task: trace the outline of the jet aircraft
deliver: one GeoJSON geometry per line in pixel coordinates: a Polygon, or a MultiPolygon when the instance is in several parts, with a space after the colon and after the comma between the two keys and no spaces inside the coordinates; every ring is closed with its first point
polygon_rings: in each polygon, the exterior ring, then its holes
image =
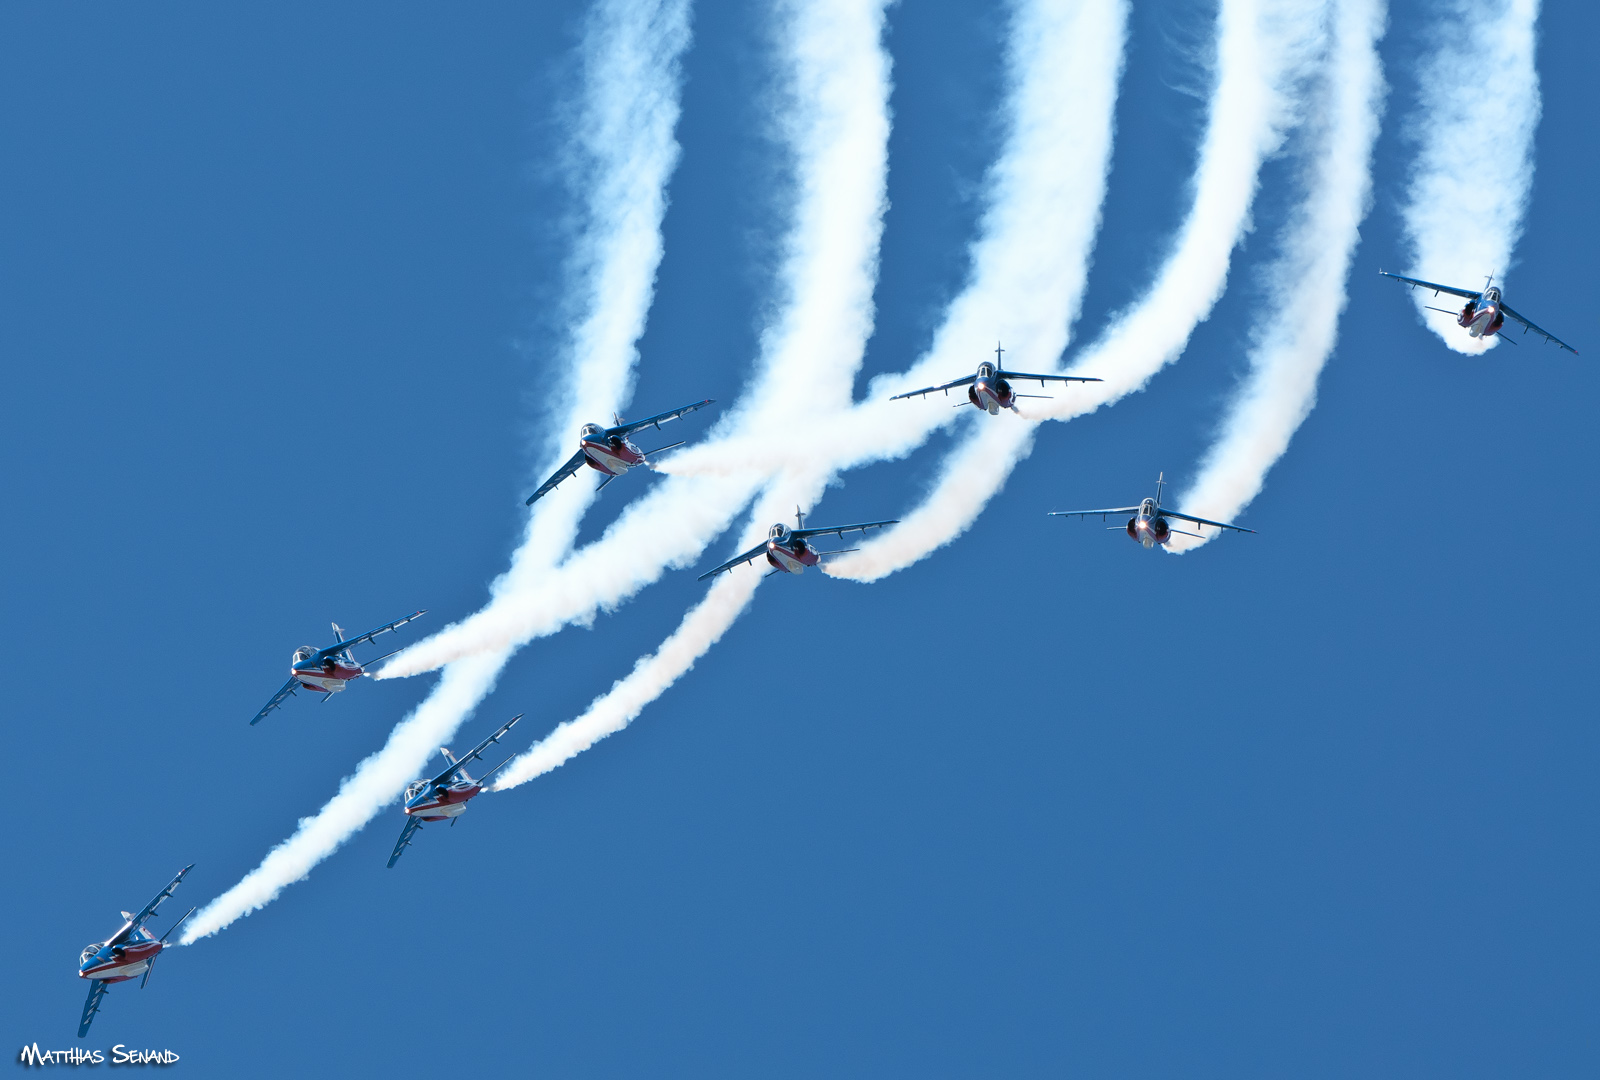
{"type": "Polygon", "coordinates": [[[803,513],[796,507],[797,525],[794,530],[779,522],[770,527],[767,540],[699,577],[702,581],[742,563],[748,563],[764,553],[768,562],[775,568],[767,576],[781,572],[799,574],[809,566],[817,566],[823,556],[839,554],[857,549],[844,549],[837,551],[819,552],[806,543],[809,538],[879,528],[897,523],[898,519],[862,523],[830,528],[804,528],[803,513]]]}
{"type": "Polygon", "coordinates": [[[476,780],[466,773],[464,765],[481,757],[482,752],[506,734],[522,715],[517,715],[459,760],[446,747],[439,750],[449,764],[448,768],[432,778],[415,780],[405,789],[403,809],[408,819],[386,865],[392,868],[424,821],[433,822],[449,819],[452,825],[465,810],[469,801],[482,792],[488,777],[512,759],[508,758],[476,780]]]}
{"type": "Polygon", "coordinates": [[[606,429],[595,423],[585,424],[581,429],[579,450],[569,459],[527,499],[525,505],[529,505],[551,491],[585,464],[605,475],[597,490],[601,489],[618,476],[632,468],[646,463],[650,456],[684,445],[680,442],[648,451],[642,450],[630,441],[628,436],[647,427],[659,428],[661,424],[714,403],[714,399],[707,399],[638,421],[624,423],[614,415],[615,426],[606,429]]]}
{"type": "Polygon", "coordinates": [[[92,980],[78,1030],[79,1039],[86,1035],[111,983],[127,981],[142,975],[141,990],[147,982],[155,960],[168,945],[167,938],[194,912],[193,907],[158,939],[144,928],[144,923],[153,916],[162,902],[171,895],[194,864],[190,864],[178,872],[174,879],[136,915],[123,910],[124,925],[104,943],[90,943],[80,954],[79,978],[92,980]]]}
{"type": "Polygon", "coordinates": [[[979,365],[976,374],[944,384],[895,395],[889,400],[897,400],[942,391],[947,395],[951,388],[967,386],[967,401],[957,405],[958,409],[969,403],[995,416],[1002,407],[1017,412],[1016,398],[1046,398],[1050,396],[1016,393],[1008,380],[1018,379],[1037,380],[1043,385],[1046,381],[1075,382],[1101,382],[1099,378],[1036,374],[1005,370],[1001,366],[1003,351],[998,344],[996,350],[997,361],[993,364],[986,362],[979,365]]]}
{"type": "Polygon", "coordinates": [[[1380,270],[1380,274],[1405,283],[1415,288],[1432,289],[1436,296],[1442,292],[1464,298],[1468,301],[1460,311],[1429,306],[1428,309],[1456,316],[1457,324],[1466,329],[1472,338],[1488,338],[1499,333],[1507,316],[1523,325],[1525,334],[1530,330],[1541,335],[1545,340],[1577,355],[1577,350],[1523,317],[1503,302],[1500,289],[1492,286],[1492,274],[1483,291],[1443,285],[1388,273],[1380,270]]]}
{"type": "Polygon", "coordinates": [[[376,658],[364,667],[356,662],[349,651],[352,646],[365,643],[382,634],[393,630],[427,613],[424,609],[350,639],[344,639],[342,628],[332,623],[336,644],[319,650],[309,646],[300,646],[292,654],[289,680],[250,722],[254,726],[301,688],[326,695],[323,700],[329,700],[334,693],[344,690],[348,682],[369,673],[366,668],[390,656],[392,652],[376,658]]]}
{"type": "Polygon", "coordinates": [[[1085,516],[1099,515],[1103,518],[1113,514],[1133,513],[1125,526],[1112,527],[1113,530],[1125,529],[1130,538],[1148,549],[1158,545],[1166,545],[1173,533],[1201,537],[1202,533],[1191,533],[1173,527],[1167,519],[1176,518],[1203,526],[1209,525],[1224,530],[1254,533],[1255,531],[1234,525],[1191,516],[1162,507],[1161,503],[1164,481],[1164,473],[1158,476],[1156,497],[1144,499],[1138,506],[1066,512],[1052,511],[1048,516],[1085,516]]]}

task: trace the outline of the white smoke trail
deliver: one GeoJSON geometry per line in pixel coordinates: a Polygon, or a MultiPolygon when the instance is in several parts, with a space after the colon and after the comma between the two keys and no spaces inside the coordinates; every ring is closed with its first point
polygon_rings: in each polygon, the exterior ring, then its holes
{"type": "MultiPolygon", "coordinates": [[[[819,417],[848,406],[851,385],[872,327],[872,297],[885,202],[889,97],[888,59],[881,47],[883,9],[880,0],[812,0],[785,9],[785,37],[791,80],[781,127],[797,150],[796,201],[782,278],[786,294],[779,318],[762,336],[763,349],[754,385],[724,421],[723,428],[758,430],[764,439],[786,444],[800,441],[819,417]]],[[[656,652],[644,658],[581,716],[563,724],[506,768],[495,788],[501,791],[542,775],[630,722],[720,639],[749,603],[763,574],[752,566],[719,579],[656,652]]],[[[793,505],[812,505],[825,488],[830,473],[815,469],[774,479],[754,508],[741,551],[793,505]]],[[[693,484],[720,483],[731,493],[755,481],[748,475],[742,480],[672,478],[652,514],[680,517],[693,484]]],[[[599,561],[585,564],[573,581],[592,587],[615,554],[603,543],[581,554],[599,561]]],[[[738,510],[731,498],[716,509],[738,510]]]]}
{"type": "MultiPolygon", "coordinates": [[[[1437,17],[1429,24],[1429,41],[1440,41],[1438,52],[1421,67],[1419,112],[1413,121],[1420,148],[1403,215],[1413,255],[1408,274],[1425,280],[1474,288],[1490,274],[1503,281],[1519,236],[1534,174],[1533,140],[1542,107],[1534,52],[1539,0],[1436,0],[1437,17]]],[[[1465,354],[1479,354],[1498,344],[1498,337],[1472,338],[1450,315],[1426,310],[1427,305],[1447,306],[1423,291],[1411,290],[1423,322],[1451,348],[1465,354]]]]}
{"type": "MultiPolygon", "coordinates": [[[[574,146],[568,182],[586,197],[581,233],[567,269],[570,319],[565,344],[572,370],[558,430],[570,435],[586,418],[619,409],[630,391],[637,350],[662,252],[660,231],[667,183],[680,153],[673,134],[679,114],[680,58],[689,40],[688,0],[599,0],[589,17],[580,49],[582,98],[569,122],[574,146]]],[[[430,695],[394,729],[383,749],[363,761],[327,804],[270,853],[256,869],[200,912],[181,937],[185,944],[219,930],[274,899],[284,887],[302,878],[387,805],[488,693],[511,651],[502,647],[450,666],[430,695]]],[[[579,482],[540,501],[507,579],[547,572],[571,545],[579,519],[593,497],[593,489],[579,482]]]]}
{"type": "MultiPolygon", "coordinates": [[[[1035,275],[1052,276],[1068,286],[1063,304],[1045,310],[1058,316],[1062,334],[1082,286],[1099,211],[1110,147],[1110,123],[1122,48],[1125,6],[1101,0],[1024,4],[1011,28],[1013,147],[994,172],[986,241],[974,247],[974,259],[993,297],[1035,275]],[[1043,176],[1027,172],[1030,159],[1063,144],[1082,150],[1071,168],[1043,176]],[[1002,242],[1036,234],[1044,226],[1043,243],[1006,260],[1002,242]],[[1104,66],[1066,66],[1083,78],[1058,78],[1068,53],[1105,57],[1104,66]],[[1077,104],[1077,110],[1059,110],[1058,93],[1077,104]]],[[[622,729],[706,654],[750,602],[760,575],[743,569],[715,585],[665,642],[577,718],[565,723],[507,768],[495,790],[509,789],[546,773],[606,736],[622,729]]],[[[758,431],[764,446],[811,446],[820,420],[848,410],[848,380],[818,378],[818,371],[800,364],[783,372],[797,377],[791,387],[768,381],[768,399],[782,411],[754,402],[748,412],[761,420],[732,425],[758,431]],[[794,407],[798,393],[811,398],[810,406],[794,407]]],[[[792,502],[813,503],[832,476],[829,459],[806,452],[793,466],[811,466],[802,478],[785,469],[753,512],[744,547],[792,502]]],[[[861,228],[829,201],[829,223],[843,238],[861,234],[861,228]]],[[[859,359],[871,316],[868,309],[850,354],[859,359]]],[[[968,290],[965,314],[972,318],[983,290],[968,290]]],[[[864,292],[847,306],[858,311],[867,300],[864,292]]],[[[881,227],[874,215],[872,239],[881,227]]]]}
{"type": "MultiPolygon", "coordinates": [[[[1207,125],[1199,150],[1190,209],[1151,288],[1075,360],[1072,372],[1106,380],[1060,392],[1053,403],[1026,408],[1027,423],[984,424],[948,456],[931,492],[894,532],[863,545],[861,552],[832,562],[828,573],[863,581],[877,580],[920,559],[964,532],[1030,449],[1035,419],[1069,420],[1136,391],[1183,350],[1195,326],[1205,319],[1224,291],[1235,245],[1248,230],[1261,165],[1282,143],[1287,126],[1294,118],[1295,89],[1303,75],[1321,23],[1322,5],[1289,0],[1222,0],[1217,17],[1215,75],[1207,125]]],[[[1038,304],[1039,298],[1026,292],[1006,298],[1012,303],[1038,304]]]]}
{"type": "MultiPolygon", "coordinates": [[[[1125,5],[1107,0],[1052,0],[1021,5],[1011,26],[1010,148],[991,176],[992,192],[985,237],[974,247],[975,276],[987,284],[968,290],[944,336],[948,341],[966,332],[981,341],[987,332],[980,319],[994,314],[1003,295],[1039,276],[1064,287],[1051,292],[1060,302],[1038,305],[1043,332],[1063,336],[1083,285],[1102,195],[1124,28],[1125,5]],[[1047,153],[1067,165],[1056,172],[1036,169],[1033,162],[1047,153]],[[1067,62],[1088,55],[1099,63],[1067,62]],[[1009,251],[1025,239],[1026,250],[1009,251]]],[[[743,567],[728,581],[719,581],[666,641],[579,717],[564,724],[512,764],[496,786],[501,791],[544,774],[628,723],[686,672],[723,635],[753,597],[759,574],[743,567]]],[[[833,474],[833,461],[817,451],[819,422],[848,411],[848,380],[821,382],[815,369],[801,364],[785,370],[793,384],[779,391],[778,401],[806,393],[814,402],[795,416],[801,423],[784,431],[767,422],[738,424],[723,444],[740,442],[739,428],[759,433],[761,445],[795,454],[753,514],[742,548],[793,502],[811,504],[833,474]]],[[[829,202],[830,223],[847,237],[860,231],[829,202]]],[[[868,324],[862,319],[852,356],[859,358],[868,324]]]]}
{"type": "Polygon", "coordinates": [[[765,475],[827,463],[836,471],[911,453],[938,427],[961,421],[966,413],[947,407],[960,397],[888,402],[891,393],[951,379],[992,355],[997,337],[1011,343],[1006,362],[1020,368],[1049,364],[1065,344],[1067,329],[1078,308],[1099,223],[1110,150],[1116,93],[1122,62],[1127,6],[1124,0],[1016,0],[1008,30],[1006,56],[1008,88],[1000,121],[1006,132],[1000,156],[986,177],[985,210],[971,248],[968,282],[949,307],[928,351],[907,372],[875,378],[865,401],[819,417],[796,444],[767,439],[756,430],[733,431],[679,453],[661,467],[675,475],[730,476],[754,472],[765,475]]]}
{"type": "MultiPolygon", "coordinates": [[[[506,767],[492,788],[501,792],[548,773],[604,738],[623,729],[651,703],[687,672],[728,630],[753,599],[758,586],[767,575],[765,563],[758,561],[754,566],[740,567],[715,579],[705,598],[685,615],[679,626],[654,653],[638,660],[632,672],[593,702],[583,714],[562,724],[506,767]]],[[[782,518],[792,505],[808,505],[820,496],[827,482],[825,474],[803,479],[781,478],[772,484],[754,509],[741,541],[741,551],[753,545],[763,535],[772,520],[782,518]]]]}
{"type": "MultiPolygon", "coordinates": [[[[1380,119],[1384,86],[1376,44],[1384,29],[1384,0],[1334,0],[1328,73],[1321,94],[1326,115],[1311,129],[1315,151],[1305,163],[1309,197],[1286,228],[1281,254],[1268,271],[1273,291],[1268,315],[1259,322],[1250,356],[1251,374],[1232,402],[1220,436],[1206,454],[1197,481],[1181,502],[1186,512],[1218,520],[1232,520],[1261,490],[1267,472],[1286,450],[1294,434],[1314,406],[1318,377],[1336,341],[1339,321],[1347,300],[1346,283],[1361,224],[1370,204],[1370,158],[1380,119]]],[[[1205,539],[1177,535],[1167,548],[1178,553],[1206,543],[1205,539]]]]}
{"type": "MultiPolygon", "coordinates": [[[[793,432],[804,415],[847,395],[871,325],[871,298],[884,202],[887,143],[888,61],[881,48],[883,0],[826,0],[787,8],[783,34],[793,68],[785,132],[795,143],[800,200],[785,266],[783,316],[763,339],[762,368],[737,415],[779,437],[793,432]],[[797,371],[815,354],[829,359],[809,367],[826,385],[805,387],[797,371]]],[[[184,942],[214,932],[270,901],[363,826],[415,776],[433,748],[448,737],[489,691],[506,659],[528,638],[511,636],[490,649],[453,656],[435,692],[396,728],[384,750],[366,760],[317,816],[309,818],[254,871],[202,912],[184,942]]],[[[699,553],[758,487],[754,480],[677,479],[667,499],[658,491],[630,507],[604,538],[539,576],[527,571],[556,548],[532,529],[514,570],[500,580],[489,609],[508,609],[517,602],[544,601],[540,612],[566,611],[565,620],[591,616],[599,605],[622,598],[618,582],[641,582],[674,559],[699,553]]],[[[660,35],[662,28],[658,5],[632,0],[630,11],[641,18],[600,21],[614,30],[660,35]]],[[[677,52],[663,65],[640,65],[637,50],[624,49],[622,69],[638,77],[657,73],[677,83],[677,52]]],[[[617,319],[592,319],[584,327],[598,339],[621,345],[632,355],[633,339],[616,334],[617,319]]],[[[653,255],[645,281],[651,280],[661,249],[656,244],[617,244],[617,259],[653,255]]],[[[641,99],[676,111],[676,98],[651,83],[641,99]]],[[[597,290],[589,295],[603,303],[615,294],[597,290]]],[[[663,146],[677,154],[669,132],[663,146]]]]}
{"type": "MultiPolygon", "coordinates": [[[[780,47],[786,77],[776,124],[794,154],[794,204],[778,281],[777,316],[763,334],[755,376],[740,400],[720,421],[717,432],[747,433],[766,445],[800,445],[821,417],[846,409],[872,321],[872,297],[885,201],[889,78],[888,57],[881,47],[883,0],[798,0],[780,6],[780,47]]],[[[771,475],[740,468],[732,476],[672,477],[628,506],[600,540],[574,553],[556,572],[521,578],[481,611],[398,655],[384,670],[382,678],[410,676],[478,652],[516,646],[621,603],[670,568],[688,565],[729,523],[771,475]]]]}

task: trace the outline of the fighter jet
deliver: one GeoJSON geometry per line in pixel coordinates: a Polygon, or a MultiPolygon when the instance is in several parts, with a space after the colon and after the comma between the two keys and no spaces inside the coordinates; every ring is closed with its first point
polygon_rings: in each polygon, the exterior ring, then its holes
{"type": "Polygon", "coordinates": [[[79,1039],[85,1036],[111,984],[136,978],[142,974],[141,989],[146,985],[155,960],[168,945],[167,938],[194,912],[194,907],[175,923],[158,940],[143,926],[153,916],[161,903],[170,896],[194,864],[190,864],[178,872],[174,879],[136,915],[123,910],[124,925],[104,943],[90,943],[80,954],[79,978],[92,980],[78,1030],[79,1039]]]}
{"type": "Polygon", "coordinates": [[[1464,298],[1468,301],[1460,311],[1429,306],[1428,309],[1455,316],[1457,324],[1466,329],[1472,338],[1488,338],[1497,334],[1502,328],[1505,318],[1509,317],[1524,326],[1524,335],[1530,330],[1541,335],[1545,340],[1577,355],[1578,351],[1517,313],[1503,302],[1500,289],[1492,286],[1492,274],[1483,291],[1453,287],[1391,274],[1380,270],[1380,274],[1405,283],[1415,288],[1432,289],[1435,295],[1446,293],[1464,298]]]}
{"type": "Polygon", "coordinates": [[[1154,498],[1145,498],[1138,506],[1077,511],[1051,511],[1047,516],[1071,516],[1084,517],[1099,514],[1103,519],[1114,514],[1133,513],[1125,526],[1113,527],[1109,531],[1125,529],[1129,537],[1147,549],[1166,544],[1173,534],[1203,537],[1203,533],[1193,533],[1174,528],[1167,519],[1175,518],[1194,523],[1202,527],[1210,525],[1219,529],[1255,533],[1249,529],[1181,513],[1161,507],[1164,473],[1158,476],[1157,493],[1154,498]]]}
{"type": "Polygon", "coordinates": [[[482,752],[506,734],[522,715],[517,715],[459,760],[446,747],[439,750],[449,764],[448,768],[433,778],[414,781],[405,790],[403,809],[408,819],[387,863],[388,868],[392,868],[424,821],[432,822],[450,820],[451,824],[465,811],[468,802],[483,791],[487,779],[512,758],[507,758],[475,781],[465,771],[465,764],[481,757],[482,752]]]}
{"type": "Polygon", "coordinates": [[[370,673],[366,669],[395,653],[388,653],[371,661],[364,667],[356,662],[349,650],[353,646],[365,643],[382,634],[393,630],[427,613],[422,609],[391,623],[346,640],[341,627],[332,623],[336,644],[319,650],[309,646],[301,646],[294,651],[291,659],[290,680],[279,690],[250,722],[254,726],[301,688],[325,695],[323,701],[329,700],[334,693],[344,690],[349,681],[370,673]]]}
{"type": "Polygon", "coordinates": [[[797,527],[791,530],[781,522],[770,527],[767,540],[700,576],[698,580],[704,580],[743,563],[749,563],[763,554],[774,569],[766,576],[781,572],[797,574],[802,573],[806,567],[818,565],[822,557],[839,554],[858,549],[842,549],[837,551],[819,552],[806,543],[808,538],[879,528],[897,523],[898,519],[871,522],[828,528],[804,528],[803,513],[797,506],[797,527]]]}
{"type": "Polygon", "coordinates": [[[1051,396],[1016,393],[1008,380],[1019,379],[1038,380],[1043,386],[1046,381],[1075,382],[1101,382],[1097,378],[1034,374],[1005,370],[999,365],[1004,353],[997,343],[995,364],[985,362],[979,365],[976,374],[944,384],[895,395],[889,400],[897,400],[942,391],[947,395],[951,388],[967,386],[967,401],[957,404],[958,408],[970,403],[994,416],[1003,408],[1017,412],[1015,401],[1019,398],[1047,398],[1051,396]]]}
{"type": "Polygon", "coordinates": [[[585,424],[580,431],[580,449],[569,459],[525,501],[528,506],[551,491],[585,464],[605,475],[597,490],[601,489],[618,476],[632,468],[646,463],[649,457],[683,445],[683,441],[648,451],[641,450],[629,440],[628,436],[647,427],[659,428],[661,424],[714,403],[714,399],[706,399],[686,406],[637,421],[625,423],[614,415],[615,426],[606,429],[594,423],[585,424]]]}

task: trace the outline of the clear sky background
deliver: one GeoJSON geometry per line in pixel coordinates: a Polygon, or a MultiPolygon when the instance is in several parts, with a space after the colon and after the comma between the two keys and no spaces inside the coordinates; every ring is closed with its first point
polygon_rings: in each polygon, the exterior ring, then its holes
{"type": "MultiPolygon", "coordinates": [[[[1595,579],[1597,431],[1596,7],[1560,0],[1541,19],[1539,171],[1507,298],[1586,355],[1526,342],[1474,360],[1449,351],[1419,325],[1405,291],[1375,273],[1404,266],[1398,218],[1423,5],[1397,3],[1383,51],[1392,92],[1344,327],[1314,411],[1243,522],[1260,530],[1172,558],[1045,510],[1128,503],[1192,472],[1236,380],[1285,188],[1280,162],[1227,295],[1178,363],[1116,408],[1041,430],[1036,449],[968,535],[873,587],[819,576],[772,580],[724,642],[630,728],[532,785],[477,801],[458,829],[427,829],[394,871],[383,866],[403,820],[396,807],[267,909],[162,960],[146,991],[114,988],[85,1045],[173,1048],[194,1076],[363,1075],[465,1067],[553,1076],[1594,1076],[1597,1046],[1595,579]]],[[[581,3],[472,6],[278,4],[268,13],[204,5],[7,5],[0,13],[0,416],[6,747],[11,760],[0,1043],[71,1046],[84,996],[75,958],[192,861],[172,915],[229,887],[328,797],[433,679],[359,685],[326,706],[302,696],[253,729],[295,646],[431,608],[409,641],[477,608],[519,535],[542,441],[568,199],[551,169],[581,3]]],[[[634,415],[738,392],[753,357],[783,217],[759,100],[772,71],[761,4],[697,3],[659,292],[643,343],[634,415]]],[[[1001,83],[997,5],[908,0],[890,11],[895,117],[878,319],[863,376],[908,365],[962,280],[1001,83]]],[[[1212,10],[1178,1],[1136,4],[1112,176],[1079,340],[1137,294],[1179,218],[1204,104],[1196,59],[1212,10]]],[[[667,633],[705,587],[678,571],[619,611],[524,650],[456,742],[466,746],[518,711],[514,749],[577,713],[667,633]]],[[[943,435],[910,460],[851,473],[818,507],[818,522],[891,517],[914,506],[950,440],[943,435]]],[[[633,475],[607,489],[584,527],[589,537],[654,480],[633,475]]]]}

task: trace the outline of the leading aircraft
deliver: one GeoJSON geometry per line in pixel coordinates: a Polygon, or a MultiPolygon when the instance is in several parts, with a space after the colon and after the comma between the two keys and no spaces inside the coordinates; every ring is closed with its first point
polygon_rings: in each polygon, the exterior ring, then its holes
{"type": "Polygon", "coordinates": [[[387,863],[388,868],[392,868],[424,821],[433,822],[450,819],[452,825],[465,810],[469,801],[482,792],[489,776],[510,761],[510,757],[475,780],[466,773],[464,765],[481,757],[482,752],[506,734],[523,714],[518,714],[459,760],[446,748],[439,749],[449,764],[448,768],[433,778],[414,781],[405,790],[403,809],[408,819],[387,863]]]}
{"type": "Polygon", "coordinates": [[[389,653],[368,662],[366,666],[357,663],[349,651],[352,646],[365,643],[382,634],[395,630],[426,613],[424,609],[350,639],[343,638],[343,629],[332,623],[336,644],[319,650],[309,646],[301,646],[294,651],[291,659],[290,680],[279,690],[250,722],[253,726],[302,688],[326,695],[323,700],[329,700],[334,693],[344,690],[348,682],[369,673],[366,668],[393,654],[389,653]]]}
{"type": "Polygon", "coordinates": [[[774,568],[768,576],[781,572],[799,574],[809,566],[817,566],[824,556],[839,554],[857,549],[844,549],[837,551],[819,552],[806,543],[808,538],[879,528],[898,523],[898,519],[879,521],[826,528],[804,528],[803,513],[797,506],[797,526],[793,530],[779,522],[769,529],[768,538],[760,544],[700,576],[698,580],[704,580],[743,563],[748,563],[763,554],[774,568]]]}
{"type": "Polygon", "coordinates": [[[1005,370],[1001,366],[1003,350],[997,343],[995,364],[981,363],[975,374],[952,382],[892,396],[891,401],[942,391],[947,395],[951,388],[966,386],[968,400],[955,407],[971,404],[995,416],[1003,407],[1017,413],[1016,398],[1044,398],[1049,396],[1016,393],[1008,380],[1017,379],[1038,380],[1042,387],[1046,381],[1077,382],[1101,382],[1099,378],[1036,374],[1005,370]]]}
{"type": "Polygon", "coordinates": [[[1484,290],[1473,290],[1443,285],[1388,273],[1380,270],[1380,274],[1405,283],[1415,288],[1432,289],[1435,294],[1446,293],[1464,298],[1468,301],[1459,312],[1429,306],[1428,310],[1437,311],[1455,316],[1457,324],[1466,329],[1472,338],[1490,338],[1500,331],[1507,316],[1524,326],[1524,335],[1530,330],[1541,335],[1545,340],[1577,355],[1578,351],[1517,313],[1503,302],[1500,289],[1492,286],[1492,274],[1484,290]]]}
{"type": "Polygon", "coordinates": [[[580,430],[580,449],[569,459],[527,499],[525,505],[529,505],[551,491],[586,464],[605,475],[597,491],[629,469],[645,463],[650,456],[684,445],[680,442],[648,451],[642,450],[629,440],[628,436],[647,427],[654,427],[714,403],[714,399],[706,399],[689,405],[637,421],[624,423],[614,415],[615,426],[606,429],[595,423],[585,424],[580,430]]]}
{"type": "Polygon", "coordinates": [[[190,864],[178,872],[174,879],[136,915],[123,910],[124,925],[106,941],[85,946],[80,957],[79,977],[92,981],[78,1031],[79,1039],[85,1036],[111,984],[143,976],[141,990],[147,982],[155,960],[168,945],[167,938],[195,911],[193,907],[158,939],[144,928],[144,923],[153,916],[162,902],[171,895],[194,864],[190,864]]]}
{"type": "Polygon", "coordinates": [[[1112,529],[1125,529],[1129,537],[1147,549],[1166,544],[1173,534],[1203,537],[1203,533],[1190,533],[1173,527],[1167,519],[1176,518],[1203,526],[1213,526],[1219,529],[1251,533],[1256,531],[1234,525],[1196,517],[1161,507],[1165,473],[1158,476],[1156,497],[1145,499],[1136,506],[1065,512],[1053,511],[1046,516],[1085,516],[1099,515],[1103,518],[1113,514],[1133,513],[1126,525],[1112,529]]]}

